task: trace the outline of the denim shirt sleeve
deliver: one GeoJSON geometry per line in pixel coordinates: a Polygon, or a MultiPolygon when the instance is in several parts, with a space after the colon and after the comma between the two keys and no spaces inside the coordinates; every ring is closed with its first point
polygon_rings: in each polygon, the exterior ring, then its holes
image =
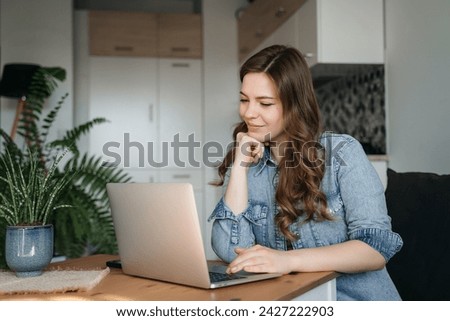
{"type": "Polygon", "coordinates": [[[384,188],[375,170],[365,154],[361,146],[357,140],[350,138],[348,142],[337,151],[333,166],[336,171],[337,184],[345,209],[345,220],[349,231],[347,231],[349,239],[363,241],[381,253],[387,262],[390,258],[400,250],[403,244],[401,237],[396,233],[391,230],[391,220],[387,212],[386,202],[384,192],[384,188]]]}
{"type": "Polygon", "coordinates": [[[236,256],[234,249],[237,247],[249,247],[255,244],[255,238],[252,231],[251,220],[248,218],[253,216],[250,213],[253,207],[250,201],[247,207],[243,212],[236,215],[229,209],[222,197],[216,206],[208,220],[214,220],[212,228],[212,236],[211,240],[213,249],[217,256],[226,262],[231,262],[236,256]]]}

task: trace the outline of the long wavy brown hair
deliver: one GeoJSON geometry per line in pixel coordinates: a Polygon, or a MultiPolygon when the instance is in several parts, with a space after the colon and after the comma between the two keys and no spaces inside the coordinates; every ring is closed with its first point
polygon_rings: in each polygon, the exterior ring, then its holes
{"type": "MultiPolygon", "coordinates": [[[[275,219],[278,227],[285,237],[293,242],[297,237],[289,229],[290,225],[295,222],[298,217],[305,215],[305,220],[331,220],[332,218],[328,211],[326,198],[320,187],[325,169],[325,155],[318,141],[322,129],[319,108],[313,88],[312,81],[308,66],[301,52],[294,48],[278,45],[274,45],[260,51],[251,57],[241,66],[240,73],[241,82],[247,73],[257,73],[264,72],[274,81],[283,107],[284,129],[286,139],[284,143],[284,154],[278,165],[279,178],[275,196],[279,209],[275,219]]],[[[223,185],[225,175],[233,160],[235,148],[231,148],[228,152],[218,169],[220,180],[216,185],[223,185]]],[[[238,132],[248,132],[246,124],[242,121],[235,128],[233,133],[234,147],[236,147],[236,136],[238,132]]]]}

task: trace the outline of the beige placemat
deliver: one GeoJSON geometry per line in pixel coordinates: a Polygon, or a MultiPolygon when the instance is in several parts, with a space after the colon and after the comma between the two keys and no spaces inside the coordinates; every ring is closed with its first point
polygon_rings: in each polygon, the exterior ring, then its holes
{"type": "Polygon", "coordinates": [[[17,278],[14,273],[9,271],[0,272],[0,294],[17,294],[40,293],[59,293],[73,291],[87,291],[95,287],[110,271],[108,267],[103,269],[87,270],[55,270],[45,271],[41,276],[24,278],[17,278]]]}

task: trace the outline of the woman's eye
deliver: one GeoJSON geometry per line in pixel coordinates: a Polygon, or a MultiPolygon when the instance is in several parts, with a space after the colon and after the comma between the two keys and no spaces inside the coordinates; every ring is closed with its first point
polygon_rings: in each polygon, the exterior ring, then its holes
{"type": "Polygon", "coordinates": [[[245,103],[248,102],[248,99],[245,99],[241,98],[240,101],[241,103],[245,103]]]}
{"type": "Polygon", "coordinates": [[[268,107],[273,105],[273,103],[265,103],[261,102],[260,104],[265,107],[268,107]]]}

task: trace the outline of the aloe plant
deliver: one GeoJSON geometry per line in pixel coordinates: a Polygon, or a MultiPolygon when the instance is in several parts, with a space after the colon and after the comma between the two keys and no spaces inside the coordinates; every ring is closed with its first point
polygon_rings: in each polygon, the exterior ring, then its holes
{"type": "MultiPolygon", "coordinates": [[[[20,119],[16,139],[21,142],[13,141],[9,135],[0,127],[0,135],[2,143],[1,158],[6,161],[0,163],[0,177],[4,177],[0,185],[0,195],[6,195],[11,192],[11,184],[23,176],[22,187],[26,181],[34,183],[32,194],[38,199],[40,194],[57,189],[58,202],[46,206],[47,213],[39,219],[55,225],[55,252],[70,257],[75,257],[96,253],[117,253],[117,247],[106,189],[106,182],[125,182],[131,179],[120,168],[103,167],[101,157],[80,152],[77,143],[82,136],[88,133],[95,126],[107,122],[106,118],[96,118],[67,131],[61,139],[49,140],[50,132],[60,110],[64,105],[67,94],[63,95],[58,103],[47,114],[43,114],[45,103],[61,81],[65,81],[65,70],[59,67],[41,67],[34,74],[27,97],[27,103],[20,119]],[[38,174],[33,177],[24,178],[34,171],[38,174]],[[9,159],[15,163],[14,167],[8,166],[9,159]],[[57,185],[58,181],[64,181],[64,186],[57,185]],[[62,162],[61,155],[66,153],[62,162]],[[57,215],[52,215],[55,210],[57,215]]],[[[10,212],[16,205],[25,206],[34,206],[31,200],[29,204],[19,203],[21,193],[13,188],[16,198],[15,204],[9,204],[1,197],[2,211],[0,215],[7,217],[17,216],[10,212]]],[[[26,219],[9,219],[8,224],[5,219],[0,221],[0,248],[4,248],[5,225],[26,219]]],[[[0,266],[5,266],[2,249],[0,251],[0,266]]]]}

